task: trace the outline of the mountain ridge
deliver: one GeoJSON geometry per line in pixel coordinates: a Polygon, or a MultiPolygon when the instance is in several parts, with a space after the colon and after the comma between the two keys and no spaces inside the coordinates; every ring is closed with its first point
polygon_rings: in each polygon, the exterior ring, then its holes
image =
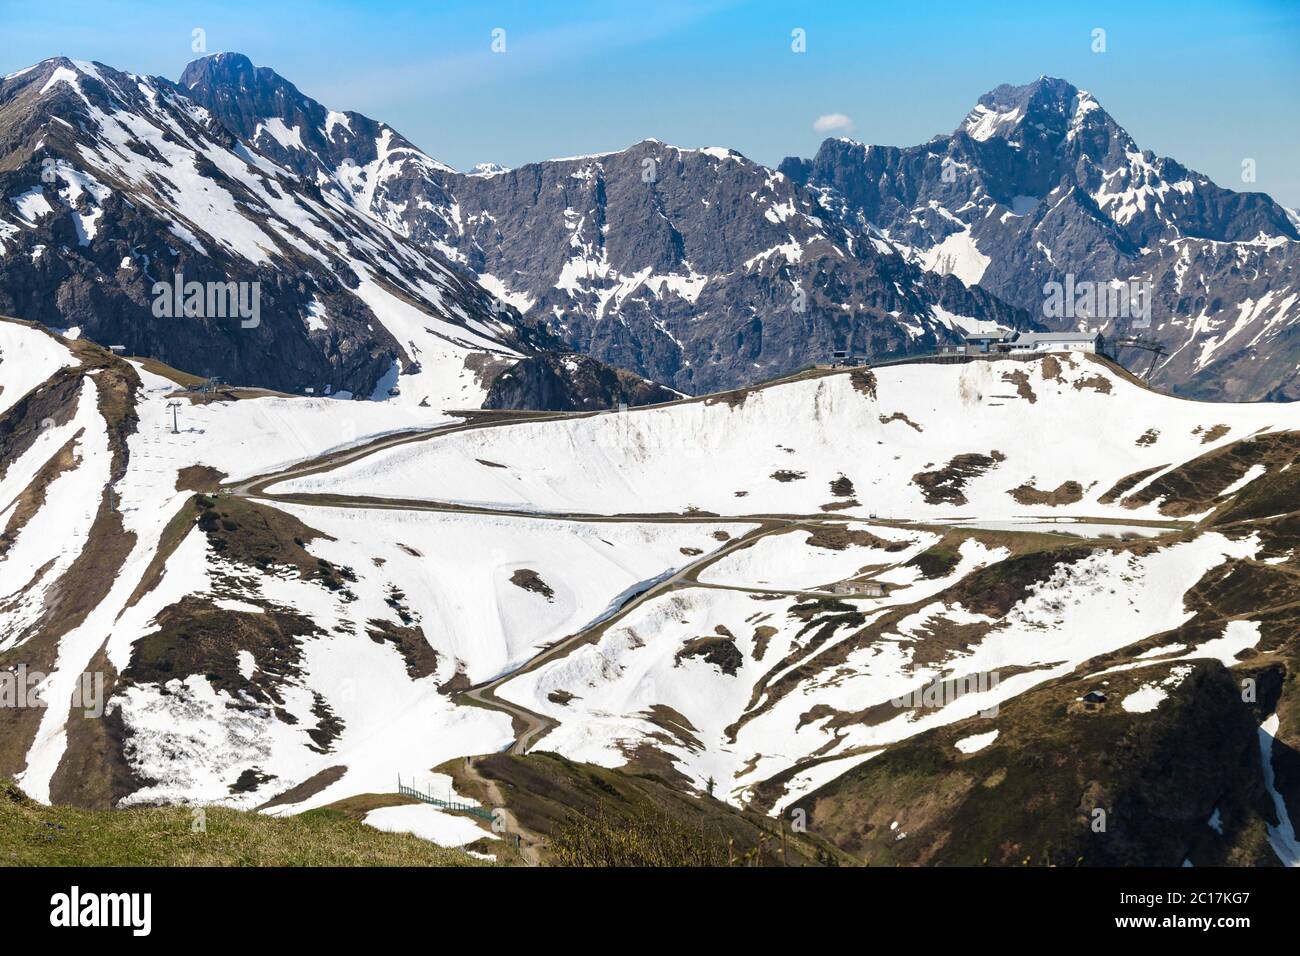
{"type": "Polygon", "coordinates": [[[1293,399],[1300,393],[1295,371],[1300,340],[1295,330],[1300,313],[1300,233],[1290,212],[1264,193],[1228,191],[1176,161],[1143,151],[1091,95],[1063,80],[1044,76],[1031,84],[999,87],[985,94],[952,133],[911,148],[870,146],[828,138],[812,159],[787,158],[779,168],[818,191],[841,219],[879,231],[927,269],[952,272],[1030,311],[1040,322],[1063,327],[1043,311],[1044,285],[1066,279],[1099,283],[1145,281],[1151,286],[1151,325],[1133,325],[1116,316],[1093,314],[1094,324],[1114,339],[1134,335],[1159,342],[1168,353],[1156,367],[1154,380],[1187,395],[1235,400],[1293,399]]]}
{"type": "Polygon", "coordinates": [[[268,146],[271,154],[345,196],[360,209],[465,266],[502,300],[548,326],[576,349],[688,392],[710,391],[789,371],[827,358],[838,348],[879,355],[928,350],[983,322],[1023,328],[1030,322],[985,292],[914,268],[888,246],[836,226],[808,193],[732,149],[685,149],[646,139],[622,150],[538,162],[488,173],[458,173],[417,151],[382,124],[365,125],[365,137],[351,137],[321,118],[332,114],[271,71],[254,71],[246,58],[227,55],[195,61],[181,77],[198,101],[260,144],[272,120],[286,127],[306,116],[314,128],[268,146]],[[249,81],[261,76],[266,88],[252,91],[249,81]],[[327,147],[311,145],[333,136],[327,147]]]}

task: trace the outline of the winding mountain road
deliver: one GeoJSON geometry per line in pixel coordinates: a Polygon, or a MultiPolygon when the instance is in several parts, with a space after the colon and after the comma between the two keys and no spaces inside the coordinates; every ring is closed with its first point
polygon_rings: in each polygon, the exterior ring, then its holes
{"type": "MultiPolygon", "coordinates": [[[[224,484],[217,492],[267,503],[337,508],[406,510],[515,517],[536,520],[600,522],[607,523],[758,524],[752,529],[629,596],[624,603],[576,632],[546,647],[520,667],[457,693],[453,698],[459,703],[500,711],[511,718],[516,738],[508,752],[524,753],[559,724],[553,719],[501,698],[496,692],[503,684],[599,638],[608,629],[646,602],[680,587],[711,586],[698,583],[698,574],[715,562],[767,535],[830,522],[843,522],[843,516],[783,514],[730,516],[673,514],[631,514],[609,515],[528,511],[472,506],[448,502],[327,494],[274,493],[268,489],[287,480],[330,471],[394,447],[475,429],[587,416],[592,413],[526,413],[470,412],[459,413],[465,420],[424,429],[390,434],[269,473],[224,484]]],[[[779,591],[772,588],[772,593],[825,596],[823,591],[779,591]]]]}
{"type": "MultiPolygon", "coordinates": [[[[510,716],[516,737],[508,752],[523,754],[559,724],[556,720],[499,697],[497,692],[505,683],[561,657],[582,645],[596,642],[609,629],[646,602],[680,587],[728,587],[698,582],[698,575],[708,566],[766,536],[846,520],[842,513],[715,515],[649,513],[606,515],[571,512],[545,512],[476,506],[432,500],[388,498],[332,494],[276,493],[268,489],[287,480],[330,471],[391,448],[472,430],[590,416],[594,413],[470,411],[453,413],[463,420],[386,435],[265,474],[228,483],[219,487],[218,494],[233,495],[274,505],[289,504],[312,507],[400,510],[516,517],[521,519],[607,523],[758,524],[750,530],[630,595],[621,605],[572,634],[544,648],[522,666],[454,694],[453,701],[494,710],[510,716]]],[[[795,596],[826,597],[827,592],[746,587],[742,590],[795,596]]],[[[874,523],[919,528],[930,527],[922,522],[871,518],[874,523]]],[[[1180,522],[1170,524],[1169,530],[1180,530],[1180,522]]]]}

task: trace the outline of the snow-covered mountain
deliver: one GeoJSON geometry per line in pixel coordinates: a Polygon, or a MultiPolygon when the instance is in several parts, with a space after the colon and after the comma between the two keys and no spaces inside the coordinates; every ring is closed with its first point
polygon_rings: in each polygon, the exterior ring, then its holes
{"type": "MultiPolygon", "coordinates": [[[[422,248],[240,139],[170,81],[125,73],[97,64],[54,58],[0,81],[0,312],[38,321],[205,375],[289,391],[371,394],[435,408],[494,405],[493,383],[502,372],[527,359],[523,378],[538,377],[538,365],[565,390],[564,366],[552,356],[568,350],[553,336],[497,304],[472,276],[422,248]],[[199,282],[203,307],[181,318],[160,284],[177,285],[176,298],[199,282]],[[247,312],[213,302],[212,293],[225,288],[236,290],[247,312]]],[[[571,387],[562,407],[607,406],[620,395],[581,396],[571,387]]]]}
{"type": "MultiPolygon", "coordinates": [[[[1185,851],[1199,862],[1287,851],[1288,820],[1300,809],[1299,716],[1294,694],[1300,405],[1202,403],[1154,394],[1111,365],[1082,355],[809,374],[781,384],[610,415],[426,419],[419,408],[233,393],[181,406],[178,433],[168,412],[179,386],[150,367],[23,325],[0,322],[0,548],[0,669],[41,671],[48,708],[0,709],[0,769],[38,798],[84,803],[209,802],[302,809],[390,788],[397,773],[416,776],[516,744],[662,780],[767,813],[805,805],[852,844],[874,762],[942,741],[946,761],[1082,752],[1100,726],[1132,737],[1157,732],[1167,748],[1199,726],[1269,726],[1273,757],[1247,766],[1202,764],[1176,810],[1162,808],[1158,855],[1185,851]],[[82,672],[104,674],[105,719],[84,721],[70,697],[82,672]],[[1250,678],[1256,692],[1206,697],[1194,688],[1250,678]],[[1199,841],[1216,806],[1231,819],[1212,846],[1199,841]],[[1047,724],[1021,716],[1047,702],[1065,709],[1047,724]],[[1283,812],[1251,803],[1275,793],[1283,812]]],[[[948,823],[896,794],[878,811],[926,833],[924,859],[948,823]]],[[[1224,731],[1206,753],[1237,753],[1238,736],[1224,731]]],[[[990,821],[989,847],[1020,840],[990,821]]],[[[1132,810],[1124,827],[1154,818],[1132,810]]]]}
{"type": "Polygon", "coordinates": [[[693,394],[759,380],[824,360],[837,348],[878,355],[928,350],[985,321],[1020,327],[1026,318],[982,290],[916,268],[885,243],[836,222],[818,206],[815,194],[730,149],[683,149],[649,140],[617,152],[536,163],[516,169],[485,168],[463,175],[429,157],[387,126],[358,114],[330,111],[268,68],[256,68],[241,54],[216,54],[189,64],[179,85],[245,141],[401,233],[474,271],[481,283],[527,318],[546,324],[578,350],[693,394]]]}
{"type": "MultiPolygon", "coordinates": [[[[1075,269],[1080,280],[1150,276],[1159,290],[1152,335],[1170,347],[1164,380],[1216,395],[1288,397],[1295,214],[1140,152],[1089,96],[1057,80],[993,91],[953,135],[907,151],[828,141],[817,159],[769,170],[728,149],[682,149],[649,140],[618,152],[458,174],[380,122],[323,108],[272,71],[229,53],[191,63],[178,83],[57,58],[0,80],[0,309],[31,321],[0,318],[0,773],[38,800],[100,807],[168,803],[219,804],[289,813],[392,790],[398,775],[441,793],[505,803],[522,830],[524,788],[465,757],[526,778],[548,750],[547,798],[561,805],[575,779],[610,797],[610,778],[720,799],[756,818],[800,812],[827,845],[859,862],[1300,863],[1300,598],[1300,402],[1200,402],[1155,391],[1103,357],[1073,353],[795,372],[840,347],[880,355],[927,350],[971,327],[1024,326],[1042,311],[1033,288],[1075,269]],[[180,276],[200,283],[259,283],[260,316],[159,316],[155,286],[180,276]],[[1111,815],[1104,838],[1089,825],[1097,808],[1111,815]],[[235,383],[193,391],[196,374],[235,383]],[[1216,325],[1251,301],[1246,324],[1216,325]]],[[[420,806],[469,842],[487,827],[420,806]]]]}
{"type": "Polygon", "coordinates": [[[817,191],[826,207],[859,229],[876,229],[923,266],[980,285],[1053,327],[1073,328],[1083,317],[1045,314],[1045,284],[1052,282],[1151,282],[1153,293],[1150,328],[1094,310],[1092,323],[1114,336],[1136,336],[1160,342],[1168,351],[1152,380],[1189,395],[1240,400],[1300,397],[1295,326],[1300,317],[1300,237],[1294,217],[1264,193],[1229,191],[1174,160],[1143,151],[1090,94],[1060,79],[1044,77],[1026,86],[1002,86],[984,95],[953,133],[914,147],[867,146],[844,139],[827,139],[812,160],[789,158],[779,167],[792,179],[817,191]]]}

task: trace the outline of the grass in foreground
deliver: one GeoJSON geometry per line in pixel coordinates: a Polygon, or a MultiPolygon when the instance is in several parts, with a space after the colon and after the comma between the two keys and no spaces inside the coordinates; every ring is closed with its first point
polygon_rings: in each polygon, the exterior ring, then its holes
{"type": "Polygon", "coordinates": [[[362,824],[355,815],[339,809],[324,808],[284,818],[214,807],[204,808],[206,831],[194,831],[194,810],[184,807],[138,808],[95,811],[38,804],[10,782],[0,780],[0,866],[473,866],[486,864],[458,850],[443,848],[408,834],[385,833],[362,824]]]}

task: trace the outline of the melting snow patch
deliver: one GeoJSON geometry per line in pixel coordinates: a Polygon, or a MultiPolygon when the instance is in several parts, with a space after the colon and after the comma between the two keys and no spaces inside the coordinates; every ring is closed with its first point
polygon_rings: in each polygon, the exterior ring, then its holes
{"type": "Polygon", "coordinates": [[[1266,473],[1267,470],[1263,464],[1253,464],[1242,476],[1242,477],[1222,491],[1218,497],[1222,498],[1239,491],[1266,473]]]}
{"type": "Polygon", "coordinates": [[[969,754],[982,750],[994,742],[1000,733],[995,729],[985,733],[969,736],[955,742],[954,746],[962,753],[969,754]]]}
{"type": "Polygon", "coordinates": [[[1147,684],[1123,699],[1122,706],[1126,711],[1137,713],[1147,713],[1155,710],[1168,695],[1168,688],[1176,688],[1193,669],[1189,664],[1171,668],[1170,675],[1158,684],[1147,684]]]}
{"type": "Polygon", "coordinates": [[[495,835],[483,830],[467,817],[445,812],[431,805],[422,803],[381,808],[369,812],[363,820],[366,824],[384,832],[408,833],[445,847],[459,847],[485,837],[497,839],[495,835]]]}
{"type": "Polygon", "coordinates": [[[53,212],[52,208],[45,196],[41,187],[35,187],[19,195],[10,198],[10,202],[14,204],[22,218],[29,224],[35,225],[40,218],[53,212]]]}
{"type": "Polygon", "coordinates": [[[1167,691],[1160,687],[1153,685],[1147,685],[1123,699],[1122,706],[1127,711],[1137,713],[1146,713],[1155,710],[1158,706],[1167,696],[1167,691]]]}
{"type": "Polygon", "coordinates": [[[326,313],[324,308],[318,299],[313,299],[308,305],[305,321],[309,331],[328,331],[328,326],[325,320],[326,313]]]}

